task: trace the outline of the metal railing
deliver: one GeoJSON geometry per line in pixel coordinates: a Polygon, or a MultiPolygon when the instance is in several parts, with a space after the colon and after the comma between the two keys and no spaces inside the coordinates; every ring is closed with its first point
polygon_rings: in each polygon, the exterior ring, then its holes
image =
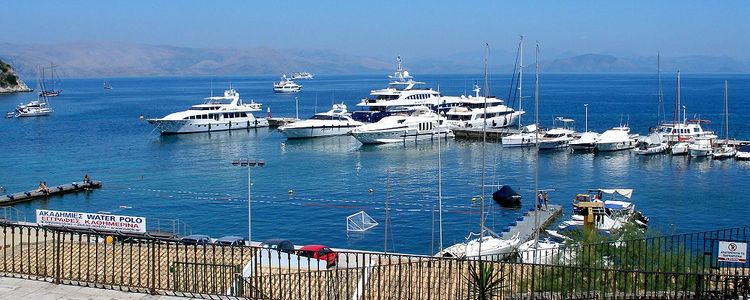
{"type": "Polygon", "coordinates": [[[184,245],[174,241],[149,238],[123,239],[96,232],[76,232],[63,229],[5,223],[0,225],[1,243],[0,275],[68,284],[161,294],[209,297],[220,295],[231,298],[280,299],[472,299],[477,292],[477,280],[471,276],[478,270],[489,270],[489,280],[495,280],[500,284],[492,292],[492,299],[577,299],[670,298],[683,299],[706,298],[710,299],[747,297],[750,293],[750,266],[746,263],[718,262],[718,241],[744,242],[748,240],[748,227],[744,227],[705,232],[586,244],[570,244],[564,249],[537,252],[538,256],[551,258],[538,264],[514,262],[523,259],[523,253],[514,254],[510,262],[501,262],[357,251],[338,251],[336,259],[318,260],[263,248],[244,246],[184,245]]]}

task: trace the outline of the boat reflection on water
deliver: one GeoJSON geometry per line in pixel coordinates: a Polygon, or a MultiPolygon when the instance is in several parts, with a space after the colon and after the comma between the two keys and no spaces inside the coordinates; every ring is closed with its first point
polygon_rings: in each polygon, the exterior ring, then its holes
{"type": "Polygon", "coordinates": [[[334,153],[351,152],[355,151],[359,148],[360,144],[356,139],[349,135],[342,136],[338,136],[320,137],[312,139],[289,139],[282,142],[280,148],[282,153],[287,153],[303,151],[326,153],[334,153]]]}

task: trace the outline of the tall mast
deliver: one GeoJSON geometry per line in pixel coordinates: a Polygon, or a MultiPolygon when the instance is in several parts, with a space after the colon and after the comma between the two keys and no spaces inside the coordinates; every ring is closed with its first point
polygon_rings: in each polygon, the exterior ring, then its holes
{"type": "MultiPolygon", "coordinates": [[[[483,135],[482,154],[482,172],[481,195],[480,202],[481,206],[480,219],[480,229],[479,256],[481,259],[481,247],[484,235],[484,209],[485,187],[485,166],[486,144],[486,118],[483,118],[483,124],[482,131],[483,135]]],[[[489,45],[485,43],[485,55],[484,78],[484,116],[487,117],[487,107],[488,85],[488,74],[487,70],[489,45]]]]}
{"type": "MultiPolygon", "coordinates": [[[[538,226],[539,228],[538,212],[539,206],[537,205],[538,201],[538,196],[539,192],[538,185],[539,147],[538,133],[538,129],[535,132],[535,149],[536,147],[535,156],[535,187],[534,202],[535,212],[534,216],[535,220],[534,230],[535,236],[535,251],[538,247],[538,226]]],[[[537,41],[536,46],[535,81],[535,126],[538,128],[539,120],[539,62],[538,58],[539,54],[539,44],[537,41]]]]}
{"type": "Polygon", "coordinates": [[[657,55],[657,72],[658,82],[657,101],[658,99],[657,108],[657,124],[658,126],[661,122],[660,117],[662,112],[661,110],[663,105],[662,98],[662,90],[660,72],[660,52],[658,52],[657,55]]]}
{"type": "MultiPolygon", "coordinates": [[[[439,251],[443,251],[443,231],[442,224],[443,226],[442,219],[442,183],[441,160],[441,141],[440,132],[438,129],[438,189],[439,211],[439,251]]],[[[434,212],[433,217],[434,219],[434,212]]],[[[434,211],[434,205],[433,208],[434,211]]],[[[438,89],[439,91],[439,86],[438,89]]]]}
{"type": "MultiPolygon", "coordinates": [[[[523,40],[524,36],[522,34],[520,37],[520,43],[519,48],[520,53],[519,74],[519,82],[518,86],[519,96],[519,110],[523,110],[522,103],[522,77],[523,71],[522,73],[523,67],[523,40]]],[[[518,126],[520,130],[522,126],[521,119],[522,115],[520,113],[519,116],[518,126]]]]}
{"type": "Polygon", "coordinates": [[[387,243],[388,223],[388,219],[389,221],[388,214],[388,198],[389,178],[389,168],[387,168],[386,190],[386,196],[385,215],[384,236],[384,253],[387,252],[387,243]]]}

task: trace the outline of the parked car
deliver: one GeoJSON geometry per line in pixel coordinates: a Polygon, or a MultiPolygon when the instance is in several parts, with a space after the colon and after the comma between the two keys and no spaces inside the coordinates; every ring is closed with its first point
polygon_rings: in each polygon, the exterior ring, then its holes
{"type": "Polygon", "coordinates": [[[297,255],[304,257],[315,258],[313,259],[323,260],[327,262],[327,267],[332,267],[336,265],[337,253],[329,248],[325,246],[321,245],[308,245],[303,247],[297,251],[297,255]]]}
{"type": "Polygon", "coordinates": [[[180,244],[189,245],[206,245],[211,244],[211,239],[209,236],[205,235],[201,235],[195,234],[197,235],[191,235],[184,237],[180,240],[180,244]]]}
{"type": "Polygon", "coordinates": [[[217,245],[232,246],[244,246],[246,245],[245,241],[243,237],[235,236],[225,236],[218,239],[213,243],[217,245]]]}
{"type": "Polygon", "coordinates": [[[282,252],[290,253],[291,254],[295,252],[294,245],[291,241],[283,239],[269,239],[264,241],[259,245],[264,248],[275,249],[276,249],[282,252]]]}

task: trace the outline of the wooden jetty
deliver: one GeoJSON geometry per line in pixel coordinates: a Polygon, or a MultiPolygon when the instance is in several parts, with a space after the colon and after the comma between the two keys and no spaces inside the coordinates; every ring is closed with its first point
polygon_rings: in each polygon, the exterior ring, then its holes
{"type": "MultiPolygon", "coordinates": [[[[506,228],[503,231],[499,236],[503,239],[509,239],[519,232],[522,243],[533,238],[535,219],[533,210],[528,210],[523,216],[517,217],[515,221],[506,228]]],[[[549,205],[547,211],[543,208],[538,211],[539,230],[541,231],[552,223],[562,212],[562,205],[549,205]]]]}
{"type": "Polygon", "coordinates": [[[270,118],[265,118],[267,119],[269,123],[269,127],[278,127],[291,123],[298,121],[300,120],[295,118],[281,117],[268,117],[270,118]]]}
{"type": "MultiPolygon", "coordinates": [[[[492,141],[500,141],[502,137],[520,133],[520,130],[513,128],[487,128],[486,130],[487,140],[492,141]]],[[[483,132],[482,128],[457,128],[453,130],[456,139],[482,139],[483,132]]]]}
{"type": "Polygon", "coordinates": [[[48,186],[48,192],[35,190],[4,195],[0,195],[0,205],[9,205],[14,203],[33,200],[34,199],[77,192],[89,190],[102,187],[102,181],[91,181],[87,183],[79,182],[74,182],[69,184],[57,185],[52,185],[48,186]]]}

